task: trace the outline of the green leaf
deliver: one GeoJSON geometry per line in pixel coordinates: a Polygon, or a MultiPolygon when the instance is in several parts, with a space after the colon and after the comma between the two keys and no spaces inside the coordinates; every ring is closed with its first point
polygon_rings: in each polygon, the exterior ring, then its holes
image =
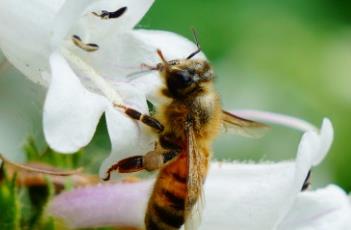
{"type": "Polygon", "coordinates": [[[4,167],[1,167],[0,172],[0,230],[15,230],[20,229],[20,206],[18,193],[16,185],[16,175],[10,181],[7,177],[4,167]]]}

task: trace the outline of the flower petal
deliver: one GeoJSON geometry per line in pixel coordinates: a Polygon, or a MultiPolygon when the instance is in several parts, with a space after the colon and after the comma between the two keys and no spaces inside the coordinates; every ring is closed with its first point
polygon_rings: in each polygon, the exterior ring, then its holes
{"type": "Polygon", "coordinates": [[[52,43],[55,48],[70,32],[71,35],[76,34],[79,32],[83,34],[77,34],[84,40],[88,39],[92,42],[97,42],[104,38],[108,34],[112,31],[116,31],[121,32],[132,29],[136,24],[145,14],[151,6],[154,0],[97,0],[76,0],[74,1],[67,1],[58,13],[55,22],[54,28],[55,28],[51,43],[52,43]],[[92,14],[92,12],[98,12],[102,10],[113,12],[123,7],[127,7],[127,9],[121,17],[114,19],[106,20],[102,20],[98,17],[92,14]]]}
{"type": "MultiPolygon", "coordinates": [[[[320,150],[321,141],[316,141],[315,138],[320,138],[331,132],[331,126],[326,125],[322,127],[320,137],[312,131],[305,134],[302,139],[299,148],[296,162],[284,162],[276,164],[272,163],[251,164],[233,163],[212,163],[207,180],[205,185],[206,205],[204,212],[203,222],[200,229],[243,229],[247,230],[262,229],[275,229],[287,215],[295,204],[295,199],[299,196],[301,188],[308,171],[318,157],[319,158],[325,153],[314,150],[320,150]]],[[[134,219],[140,221],[134,226],[142,226],[142,220],[140,217],[144,213],[147,201],[147,194],[149,194],[152,184],[135,183],[133,188],[137,191],[143,190],[143,194],[134,194],[134,197],[129,197],[129,205],[135,206],[135,202],[139,202],[140,209],[129,212],[122,213],[118,212],[121,208],[120,204],[126,202],[123,198],[119,199],[116,195],[113,206],[105,203],[104,196],[100,194],[104,190],[97,188],[85,188],[101,195],[101,200],[97,200],[91,201],[90,197],[85,203],[85,205],[90,205],[88,210],[86,207],[81,208],[75,207],[74,212],[80,215],[65,215],[64,218],[69,223],[81,221],[76,217],[81,218],[86,215],[92,215],[92,210],[100,210],[99,215],[101,219],[95,219],[94,222],[90,222],[91,226],[100,226],[111,225],[120,226],[121,219],[134,219]],[[113,216],[115,221],[104,219],[104,216],[111,216],[111,213],[119,213],[113,216]],[[140,195],[142,199],[135,197],[140,195]]],[[[76,197],[83,197],[85,193],[79,194],[72,192],[67,192],[62,195],[66,199],[54,199],[51,206],[58,207],[63,207],[69,213],[73,213],[70,209],[71,202],[76,197]]],[[[106,194],[106,196],[114,196],[116,190],[122,193],[129,194],[128,190],[121,191],[119,184],[115,184],[106,194]]],[[[64,212],[57,209],[53,214],[64,212]]],[[[75,227],[82,227],[76,224],[75,227]]],[[[63,218],[63,213],[59,215],[63,218]]]]}
{"type": "Polygon", "coordinates": [[[55,0],[48,2],[41,0],[36,0],[29,2],[17,0],[3,0],[0,4],[0,47],[12,64],[32,80],[37,83],[48,85],[48,79],[42,78],[41,71],[49,71],[48,57],[53,50],[61,45],[63,40],[69,35],[80,33],[83,39],[91,39],[99,44],[99,41],[112,31],[116,31],[120,32],[132,28],[143,16],[152,4],[154,0],[101,0],[97,1],[93,0],[79,0],[73,1],[59,0],[55,0]],[[112,11],[125,6],[128,8],[123,17],[113,20],[103,20],[89,13],[101,10],[108,10],[112,11]]]}
{"type": "Polygon", "coordinates": [[[47,79],[42,79],[40,72],[49,69],[48,57],[51,52],[50,43],[51,30],[55,16],[55,14],[65,1],[63,0],[53,0],[49,1],[37,0],[30,1],[12,0],[2,0],[0,3],[0,47],[10,62],[18,69],[36,83],[47,85],[47,79]]]}
{"type": "Polygon", "coordinates": [[[284,126],[285,126],[299,130],[304,132],[311,131],[317,131],[316,127],[315,127],[311,124],[303,120],[298,118],[276,113],[263,111],[255,110],[234,110],[236,111],[231,111],[235,114],[243,117],[249,119],[255,120],[277,124],[284,126]]]}
{"type": "Polygon", "coordinates": [[[35,84],[27,79],[17,70],[10,65],[5,64],[3,67],[8,66],[1,69],[0,78],[0,154],[3,154],[6,158],[15,162],[24,162],[26,159],[23,148],[29,137],[34,139],[37,146],[40,150],[44,146],[43,135],[41,128],[42,114],[42,106],[45,96],[45,90],[40,86],[35,84]]]}
{"type": "Polygon", "coordinates": [[[314,159],[314,165],[318,165],[323,159],[330,149],[333,141],[334,137],[333,127],[331,121],[328,119],[324,119],[322,125],[322,127],[320,133],[320,139],[321,143],[320,144],[320,148],[318,151],[322,153],[317,157],[314,159]]]}
{"type": "MultiPolygon", "coordinates": [[[[156,53],[156,49],[160,48],[168,60],[188,57],[190,53],[196,50],[196,45],[187,39],[171,32],[147,30],[136,30],[123,33],[116,32],[104,37],[99,44],[99,51],[91,53],[81,52],[80,54],[82,59],[96,70],[101,75],[111,82],[119,82],[122,80],[129,82],[144,93],[152,95],[159,89],[160,85],[159,73],[155,71],[152,73],[140,78],[130,80],[126,78],[127,75],[141,70],[141,64],[155,65],[160,62],[160,60],[156,53]]],[[[205,58],[201,52],[197,57],[205,58]]],[[[78,49],[75,47],[71,47],[71,49],[78,49]]]]}
{"type": "Polygon", "coordinates": [[[52,33],[52,37],[46,42],[49,42],[54,50],[61,45],[64,39],[67,35],[70,30],[78,21],[82,17],[86,10],[88,6],[94,2],[94,0],[76,0],[74,1],[65,1],[60,10],[55,12],[55,19],[53,22],[52,33]]]}
{"type": "Polygon", "coordinates": [[[151,185],[150,181],[145,182],[110,184],[100,185],[93,187],[80,188],[69,192],[62,193],[49,203],[48,212],[53,215],[64,220],[66,224],[73,228],[81,228],[105,226],[141,227],[144,219],[144,212],[149,194],[151,185]]]}
{"type": "Polygon", "coordinates": [[[100,41],[104,41],[104,38],[112,33],[120,33],[128,31],[133,29],[135,25],[139,22],[149,9],[154,2],[154,0],[101,0],[89,6],[87,10],[85,15],[80,22],[80,26],[82,26],[84,31],[83,36],[90,39],[90,41],[100,43],[100,41]],[[88,12],[98,12],[103,10],[106,11],[113,12],[126,6],[126,11],[119,17],[114,19],[102,20],[91,14],[88,12]]]}
{"type": "MultiPolygon", "coordinates": [[[[103,178],[106,176],[106,171],[115,163],[124,158],[135,155],[142,155],[149,151],[153,148],[155,140],[153,136],[145,134],[144,127],[131,119],[125,115],[118,112],[110,108],[106,113],[106,120],[109,134],[112,145],[112,150],[110,156],[106,159],[104,161],[100,168],[100,177],[103,178]]],[[[113,174],[114,179],[119,174],[113,174]]]]}
{"type": "Polygon", "coordinates": [[[50,85],[44,107],[44,131],[47,142],[51,147],[57,151],[67,153],[75,152],[80,148],[88,144],[92,138],[99,120],[102,114],[110,103],[104,97],[90,92],[82,86],[79,80],[63,57],[55,52],[50,58],[52,77],[50,85]]]}
{"type": "Polygon", "coordinates": [[[338,187],[330,184],[328,187],[312,192],[308,191],[299,194],[293,206],[281,224],[279,225],[278,230],[305,230],[310,229],[327,230],[331,229],[344,230],[348,230],[351,225],[351,203],[348,196],[338,187]]]}
{"type": "Polygon", "coordinates": [[[333,132],[331,125],[328,125],[328,122],[324,122],[319,136],[315,131],[310,131],[304,134],[298,148],[297,158],[295,162],[267,165],[261,164],[256,166],[252,165],[232,165],[226,164],[221,167],[217,167],[213,163],[206,187],[208,204],[205,213],[204,221],[202,225],[204,229],[213,229],[214,226],[221,226],[221,229],[274,229],[284,217],[291,208],[297,195],[300,191],[309,170],[316,163],[316,159],[321,159],[325,156],[325,152],[321,150],[322,143],[321,142],[323,136],[331,138],[323,141],[332,142],[332,135],[326,135],[333,132]],[[223,215],[219,215],[219,213],[229,213],[230,217],[223,215]],[[219,202],[223,200],[232,201],[230,202],[219,202]],[[255,221],[251,221],[254,216],[255,221]]]}

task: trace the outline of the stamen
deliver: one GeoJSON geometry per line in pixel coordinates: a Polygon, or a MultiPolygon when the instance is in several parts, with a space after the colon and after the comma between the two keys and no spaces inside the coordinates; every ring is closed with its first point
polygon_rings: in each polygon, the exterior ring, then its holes
{"type": "Polygon", "coordinates": [[[68,50],[64,48],[60,50],[64,57],[77,67],[83,72],[84,72],[84,76],[88,77],[115,106],[116,107],[124,107],[122,98],[109,83],[94,70],[91,66],[86,63],[81,59],[68,50]]]}
{"type": "Polygon", "coordinates": [[[94,52],[98,50],[99,48],[99,46],[97,44],[93,43],[84,43],[78,35],[73,35],[72,38],[73,43],[78,47],[88,52],[94,52]]]}
{"type": "Polygon", "coordinates": [[[127,11],[127,7],[123,7],[113,12],[105,11],[107,10],[102,10],[102,11],[98,13],[96,12],[92,12],[92,14],[105,20],[108,19],[115,19],[120,17],[127,11]]]}

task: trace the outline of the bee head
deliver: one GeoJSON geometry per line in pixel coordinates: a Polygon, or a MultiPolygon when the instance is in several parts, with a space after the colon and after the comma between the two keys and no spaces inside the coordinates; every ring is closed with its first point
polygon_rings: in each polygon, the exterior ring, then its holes
{"type": "Polygon", "coordinates": [[[191,59],[192,56],[190,56],[186,59],[180,59],[168,61],[165,60],[160,50],[157,50],[158,54],[161,58],[162,62],[157,65],[156,69],[160,72],[163,77],[169,92],[173,97],[183,97],[201,92],[211,83],[214,77],[213,71],[210,65],[206,60],[198,59],[191,59]]]}

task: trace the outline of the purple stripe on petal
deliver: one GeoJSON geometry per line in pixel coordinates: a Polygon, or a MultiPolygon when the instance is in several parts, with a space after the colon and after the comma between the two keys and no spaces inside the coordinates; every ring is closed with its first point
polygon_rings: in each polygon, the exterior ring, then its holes
{"type": "Polygon", "coordinates": [[[76,228],[110,226],[124,226],[139,227],[143,226],[143,221],[149,194],[150,194],[153,181],[149,180],[144,182],[129,183],[101,184],[94,186],[77,189],[60,194],[51,201],[48,206],[48,213],[58,218],[62,218],[67,225],[74,228],[76,228]]]}

